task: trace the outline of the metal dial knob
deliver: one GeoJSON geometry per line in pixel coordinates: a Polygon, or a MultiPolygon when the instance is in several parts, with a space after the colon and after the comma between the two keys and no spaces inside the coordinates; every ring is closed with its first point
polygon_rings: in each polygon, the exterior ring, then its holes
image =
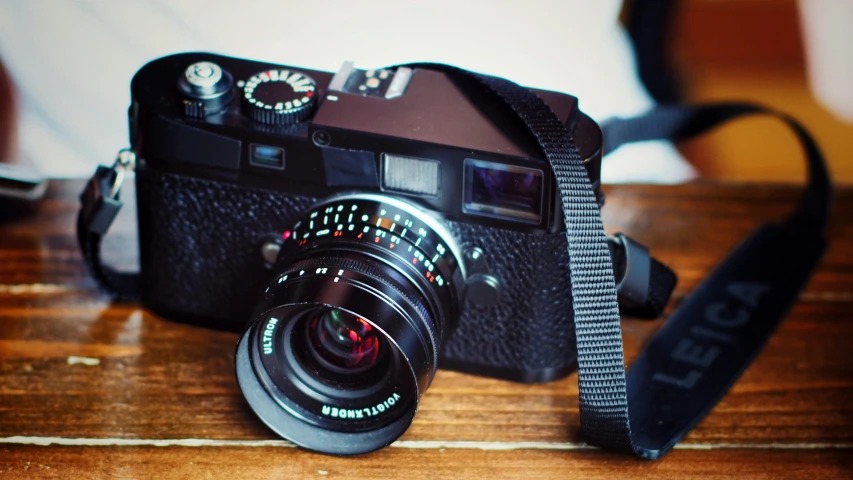
{"type": "Polygon", "coordinates": [[[248,79],[243,87],[243,106],[244,114],[256,121],[271,125],[290,125],[298,123],[309,118],[315,105],[316,83],[312,78],[299,72],[282,69],[273,69],[257,73],[248,79]]]}
{"type": "Polygon", "coordinates": [[[202,118],[207,114],[217,112],[225,107],[233,98],[233,81],[231,75],[216,64],[208,61],[201,61],[188,66],[178,82],[178,86],[183,95],[181,102],[186,116],[197,118],[202,118]]]}

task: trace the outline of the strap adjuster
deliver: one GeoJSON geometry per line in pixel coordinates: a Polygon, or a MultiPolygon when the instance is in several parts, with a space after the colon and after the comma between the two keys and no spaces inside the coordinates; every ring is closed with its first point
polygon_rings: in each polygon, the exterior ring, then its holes
{"type": "Polygon", "coordinates": [[[92,233],[101,236],[105,235],[123,205],[119,198],[120,190],[127,173],[135,168],[136,157],[134,151],[127,149],[122,149],[118,154],[114,165],[110,168],[99,165],[95,173],[89,181],[80,196],[82,221],[86,228],[92,233]]]}
{"type": "Polygon", "coordinates": [[[625,272],[617,286],[617,296],[619,303],[627,307],[640,308],[645,306],[648,298],[652,263],[648,248],[620,232],[612,236],[623,246],[625,254],[625,272]]]}

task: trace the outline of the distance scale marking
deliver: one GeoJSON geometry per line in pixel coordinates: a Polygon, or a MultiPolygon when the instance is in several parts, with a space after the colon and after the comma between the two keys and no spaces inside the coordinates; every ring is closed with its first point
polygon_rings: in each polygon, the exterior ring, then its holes
{"type": "Polygon", "coordinates": [[[307,220],[300,221],[294,228],[289,238],[301,247],[314,239],[329,237],[355,240],[360,239],[370,240],[387,248],[404,261],[410,263],[431,283],[443,286],[448,284],[447,280],[435,270],[442,269],[438,262],[443,259],[447,265],[444,273],[450,274],[456,261],[453,255],[445,255],[449,249],[439,241],[432,239],[437,236],[427,225],[407,213],[390,206],[374,208],[375,204],[365,205],[358,203],[344,203],[322,207],[309,213],[307,220]],[[370,214],[378,208],[378,214],[370,214]],[[402,243],[406,240],[408,247],[402,243]]]}
{"type": "MultiPolygon", "coordinates": [[[[310,237],[304,237],[298,241],[298,245],[305,245],[311,240],[331,235],[336,238],[347,239],[359,239],[366,240],[369,244],[372,237],[373,242],[387,247],[404,262],[409,262],[425,277],[432,283],[436,283],[440,286],[444,286],[447,282],[441,274],[434,273],[440,268],[437,262],[444,257],[437,253],[430,258],[427,250],[421,247],[432,246],[427,241],[418,242],[420,246],[415,246],[416,242],[408,238],[395,235],[390,231],[381,227],[377,227],[373,224],[358,223],[346,226],[339,224],[340,229],[326,229],[330,232],[310,237]],[[403,239],[409,244],[407,249],[403,243],[403,239]]],[[[319,233],[327,231],[322,229],[319,233]]],[[[422,236],[417,239],[422,240],[422,236]]]]}
{"type": "MultiPolygon", "coordinates": [[[[307,232],[301,239],[295,240],[299,246],[305,245],[311,240],[318,240],[328,236],[344,239],[368,239],[373,238],[373,242],[387,247],[404,262],[409,262],[425,277],[432,283],[436,283],[440,286],[444,286],[447,282],[441,274],[436,274],[435,271],[438,267],[437,263],[439,259],[444,258],[439,253],[429,258],[427,251],[420,247],[427,246],[430,242],[418,242],[420,246],[415,246],[415,242],[409,238],[402,238],[388,230],[368,224],[359,223],[346,226],[340,224],[334,229],[324,229],[319,231],[320,235],[309,236],[311,232],[307,232]],[[408,249],[403,244],[402,251],[394,249],[401,244],[404,239],[409,243],[408,249]]],[[[417,239],[422,241],[422,236],[417,239]]],[[[412,235],[407,232],[407,236],[412,235]]]]}

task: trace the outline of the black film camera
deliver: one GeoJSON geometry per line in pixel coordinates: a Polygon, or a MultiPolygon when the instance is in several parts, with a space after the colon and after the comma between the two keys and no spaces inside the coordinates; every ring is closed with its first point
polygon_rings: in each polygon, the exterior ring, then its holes
{"type": "MultiPolygon", "coordinates": [[[[347,62],[336,74],[199,53],[168,56],[147,64],[133,77],[129,135],[137,158],[136,174],[141,263],[141,294],[144,305],[169,319],[243,331],[236,355],[237,380],[253,410],[276,432],[302,446],[327,453],[352,454],[376,450],[398,438],[412,421],[419,400],[439,367],[522,382],[548,381],[570,374],[575,362],[566,238],[553,172],[531,141],[493,107],[483,90],[424,67],[360,70],[347,62]]],[[[601,131],[578,107],[577,98],[564,94],[535,90],[572,132],[597,192],[601,157],[601,131]]]]}

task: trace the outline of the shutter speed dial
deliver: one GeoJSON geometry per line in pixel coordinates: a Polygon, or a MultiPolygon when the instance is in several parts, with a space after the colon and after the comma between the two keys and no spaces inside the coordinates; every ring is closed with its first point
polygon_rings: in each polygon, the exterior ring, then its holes
{"type": "Polygon", "coordinates": [[[245,114],[254,120],[265,124],[282,126],[295,124],[305,120],[310,116],[315,105],[316,83],[312,78],[299,72],[282,69],[272,69],[255,74],[247,80],[243,86],[243,109],[245,114]]]}

